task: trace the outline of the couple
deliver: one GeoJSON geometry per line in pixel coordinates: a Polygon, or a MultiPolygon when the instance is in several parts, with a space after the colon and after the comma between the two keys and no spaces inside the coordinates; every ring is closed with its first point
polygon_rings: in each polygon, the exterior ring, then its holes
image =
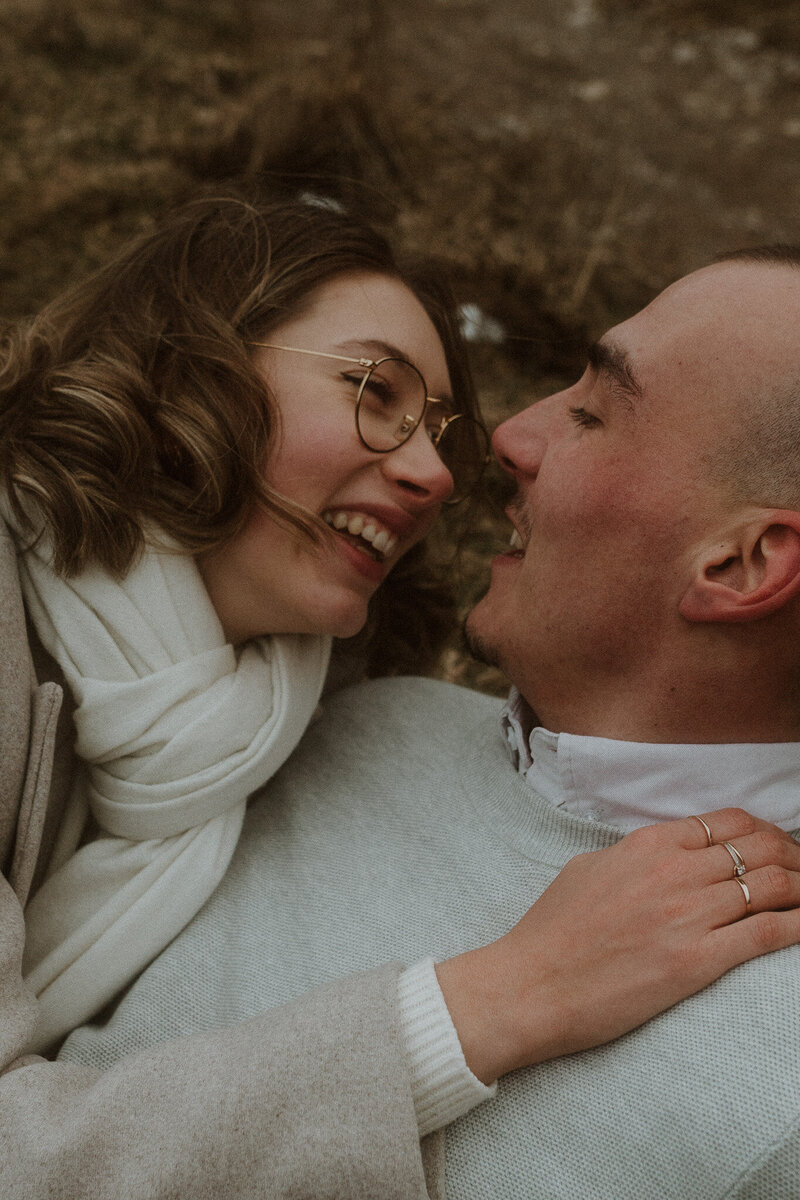
{"type": "MultiPolygon", "coordinates": [[[[794,652],[800,572],[800,492],[793,474],[794,323],[800,302],[800,259],[769,255],[723,262],[683,280],[599,342],[579,383],[500,426],[494,449],[519,486],[510,512],[518,546],[494,562],[491,588],[468,621],[474,646],[505,670],[514,686],[508,706],[430,680],[384,680],[339,693],[246,815],[236,850],[228,830],[212,829],[223,882],[155,962],[136,980],[106,1022],[67,1036],[57,1063],[23,1053],[38,1036],[36,1010],[18,975],[22,929],[11,892],[3,894],[4,1183],[7,1195],[256,1196],[499,1196],[793,1196],[798,1167],[796,1090],[788,1040],[794,1008],[800,854],[786,832],[796,828],[797,711],[794,652]]],[[[310,552],[300,593],[285,570],[286,595],[266,589],[245,528],[210,551],[196,545],[198,569],[228,642],[245,642],[266,632],[343,632],[363,620],[363,598],[343,571],[335,594],[310,552]],[[282,628],[303,599],[302,628],[282,628]]],[[[288,448],[299,377],[279,379],[294,350],[349,355],[344,328],[331,345],[331,311],[323,329],[288,329],[261,365],[276,396],[288,448]]],[[[416,429],[380,467],[428,513],[452,488],[416,429]]],[[[440,397],[450,389],[453,369],[406,296],[393,293],[396,342],[440,397]]],[[[310,477],[311,493],[294,498],[316,512],[320,476],[302,472],[302,439],[280,478],[282,496],[310,477]]],[[[67,895],[72,863],[101,842],[84,824],[61,856],[67,895]]],[[[365,324],[388,306],[383,294],[355,313],[338,293],[331,308],[365,324]]],[[[133,841],[111,789],[91,806],[133,841]]],[[[132,967],[111,913],[117,984],[132,967]]],[[[33,745],[55,733],[40,693],[33,745]]],[[[43,919],[40,941],[54,955],[67,940],[43,919]]],[[[115,872],[114,843],[103,846],[99,886],[115,872]]],[[[167,886],[140,892],[144,903],[169,907],[167,886]]],[[[31,888],[23,853],[11,884],[31,888]]],[[[329,293],[295,320],[317,320],[329,293]]],[[[185,442],[164,456],[179,465],[185,442]]]]}

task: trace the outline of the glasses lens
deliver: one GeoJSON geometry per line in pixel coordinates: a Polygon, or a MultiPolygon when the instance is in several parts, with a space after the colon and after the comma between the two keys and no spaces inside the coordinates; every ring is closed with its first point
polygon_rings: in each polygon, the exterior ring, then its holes
{"type": "Polygon", "coordinates": [[[446,425],[438,441],[437,449],[440,457],[453,477],[454,487],[448,502],[455,503],[469,495],[477,484],[486,466],[489,444],[487,431],[479,422],[464,414],[456,414],[446,425]]]}
{"type": "Polygon", "coordinates": [[[356,412],[356,418],[359,435],[366,446],[374,451],[385,452],[395,449],[412,435],[422,416],[426,401],[426,388],[423,378],[413,365],[402,360],[388,358],[380,361],[367,373],[361,386],[356,412]]]}

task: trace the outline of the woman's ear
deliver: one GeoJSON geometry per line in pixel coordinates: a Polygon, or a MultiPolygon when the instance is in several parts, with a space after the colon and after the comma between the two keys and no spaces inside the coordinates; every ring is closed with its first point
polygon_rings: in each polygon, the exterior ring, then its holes
{"type": "Polygon", "coordinates": [[[730,623],[757,620],[775,613],[800,593],[800,513],[792,510],[768,510],[742,526],[726,540],[706,549],[699,557],[695,573],[679,605],[680,614],[689,621],[730,623]]]}

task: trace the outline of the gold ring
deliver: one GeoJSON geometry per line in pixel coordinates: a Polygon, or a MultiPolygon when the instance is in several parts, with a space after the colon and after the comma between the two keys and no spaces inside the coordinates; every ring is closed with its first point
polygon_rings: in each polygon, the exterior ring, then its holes
{"type": "Polygon", "coordinates": [[[692,814],[692,818],[698,821],[705,831],[707,839],[707,845],[712,847],[713,841],[711,831],[707,823],[699,816],[695,814],[692,814]]]}
{"type": "Polygon", "coordinates": [[[741,888],[746,904],[746,915],[750,914],[752,910],[751,897],[748,887],[742,879],[736,878],[735,880],[741,888]]]}
{"type": "Polygon", "coordinates": [[[726,841],[722,843],[730,855],[734,864],[733,873],[733,877],[737,878],[745,873],[747,869],[744,861],[740,853],[731,843],[726,841]]]}

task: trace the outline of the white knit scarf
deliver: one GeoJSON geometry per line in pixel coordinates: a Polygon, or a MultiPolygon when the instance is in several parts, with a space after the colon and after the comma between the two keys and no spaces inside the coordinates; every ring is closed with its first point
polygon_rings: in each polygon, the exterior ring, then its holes
{"type": "MultiPolygon", "coordinates": [[[[60,665],[75,699],[76,751],[82,762],[47,877],[26,908],[25,978],[40,1000],[40,1019],[30,1050],[44,1049],[105,1005],[190,921],[218,884],[229,863],[241,829],[246,798],[277,771],[299,741],[318,704],[330,653],[330,638],[286,635],[259,638],[236,651],[226,640],[193,558],[175,551],[148,549],[121,583],[92,567],[69,581],[56,576],[45,538],[20,554],[20,575],[28,613],[44,646],[60,665]],[[99,828],[86,841],[89,812],[99,828]]],[[[6,503],[2,513],[13,527],[6,503]]]]}

